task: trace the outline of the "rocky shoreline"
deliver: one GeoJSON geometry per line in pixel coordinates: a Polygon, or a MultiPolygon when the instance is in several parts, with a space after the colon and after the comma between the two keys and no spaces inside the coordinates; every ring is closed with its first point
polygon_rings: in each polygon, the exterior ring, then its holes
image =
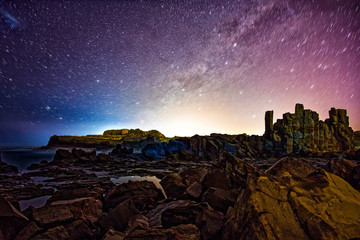
{"type": "MultiPolygon", "coordinates": [[[[344,120],[344,111],[338,111],[341,121],[333,121],[325,141],[307,133],[316,131],[309,128],[296,128],[301,107],[297,106],[296,114],[285,117],[293,119],[280,127],[267,124],[265,136],[231,135],[215,134],[209,135],[167,139],[159,131],[143,132],[139,130],[123,130],[109,131],[103,136],[124,136],[109,154],[73,148],[71,151],[63,149],[57,150],[53,160],[34,164],[24,171],[0,161],[0,240],[5,239],[95,239],[113,240],[119,239],[360,239],[360,150],[356,150],[352,132],[344,120]],[[318,146],[331,143],[327,141],[338,144],[327,151],[320,151],[318,146]],[[295,136],[300,136],[296,131],[302,131],[304,138],[287,140],[290,132],[295,136]],[[270,149],[269,141],[277,142],[270,149]],[[337,129],[348,129],[339,134],[337,129]],[[312,144],[307,144],[308,138],[312,144]]],[[[267,112],[267,121],[271,118],[267,112]]]]}
{"type": "Polygon", "coordinates": [[[10,174],[1,173],[1,193],[0,208],[4,210],[0,215],[1,239],[249,239],[288,238],[305,239],[341,238],[348,239],[360,237],[359,227],[360,223],[359,162],[336,158],[329,160],[299,157],[287,157],[279,159],[268,159],[262,161],[274,161],[273,165],[265,171],[256,167],[256,162],[252,164],[224,151],[217,160],[206,164],[195,162],[143,162],[131,160],[123,161],[104,154],[97,155],[74,149],[74,151],[58,150],[53,161],[31,166],[29,170],[21,175],[14,171],[10,174]],[[130,173],[140,175],[154,175],[159,177],[162,190],[150,181],[130,181],[116,186],[109,176],[124,176],[130,173]],[[41,196],[49,196],[45,205],[38,208],[30,207],[20,210],[19,201],[41,196]],[[99,167],[107,177],[100,177],[95,172],[99,173],[99,167]],[[161,171],[165,165],[169,167],[161,171]],[[40,178],[40,182],[33,181],[40,178]]]}

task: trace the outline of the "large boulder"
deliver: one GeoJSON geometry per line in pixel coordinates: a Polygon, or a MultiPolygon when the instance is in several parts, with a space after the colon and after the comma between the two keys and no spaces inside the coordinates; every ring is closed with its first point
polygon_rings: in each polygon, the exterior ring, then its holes
{"type": "Polygon", "coordinates": [[[219,236],[220,230],[223,225],[223,213],[215,211],[206,203],[197,203],[187,200],[179,200],[161,204],[154,209],[150,211],[147,215],[149,219],[150,227],[164,227],[166,228],[183,224],[194,224],[200,229],[201,235],[203,239],[215,239],[219,236]]]}
{"type": "Polygon", "coordinates": [[[134,202],[135,205],[138,210],[142,210],[148,207],[156,204],[158,200],[164,199],[162,192],[151,182],[147,181],[130,181],[127,183],[121,184],[117,186],[112,189],[105,195],[104,200],[105,203],[104,206],[106,210],[113,208],[123,201],[130,199],[134,202]]]}
{"type": "Polygon", "coordinates": [[[127,200],[125,201],[124,201],[119,204],[106,215],[102,217],[99,221],[99,222],[103,229],[108,230],[112,228],[119,231],[124,231],[128,225],[128,223],[131,218],[139,213],[138,209],[135,206],[132,200],[127,200]]]}
{"type": "Polygon", "coordinates": [[[101,201],[91,197],[86,198],[82,198],[70,200],[65,200],[53,202],[46,204],[43,208],[33,209],[32,215],[34,219],[39,225],[44,226],[52,226],[69,222],[80,219],[88,221],[93,223],[97,221],[102,214],[102,205],[101,201]]]}
{"type": "Polygon", "coordinates": [[[70,151],[62,149],[58,149],[55,154],[54,159],[54,161],[57,161],[65,159],[69,159],[73,158],[73,156],[70,151]]]}
{"type": "Polygon", "coordinates": [[[360,194],[345,181],[338,176],[328,173],[323,170],[314,169],[303,162],[288,158],[283,158],[265,173],[251,176],[241,190],[233,210],[233,214],[227,215],[227,223],[224,229],[222,238],[227,239],[330,239],[355,239],[360,237],[360,194]]]}
{"type": "Polygon", "coordinates": [[[14,238],[18,233],[20,231],[28,224],[29,220],[11,204],[1,195],[0,196],[0,232],[6,240],[10,239],[14,239],[14,238]]]}
{"type": "Polygon", "coordinates": [[[228,216],[227,223],[224,229],[222,238],[225,239],[309,239],[298,220],[287,198],[288,190],[278,185],[265,176],[261,176],[259,177],[254,177],[248,185],[241,190],[234,208],[234,213],[228,216]]]}
{"type": "Polygon", "coordinates": [[[177,173],[173,173],[166,175],[160,182],[160,183],[164,190],[168,198],[181,198],[184,194],[185,189],[186,191],[186,187],[185,185],[182,181],[182,177],[177,173]]]}

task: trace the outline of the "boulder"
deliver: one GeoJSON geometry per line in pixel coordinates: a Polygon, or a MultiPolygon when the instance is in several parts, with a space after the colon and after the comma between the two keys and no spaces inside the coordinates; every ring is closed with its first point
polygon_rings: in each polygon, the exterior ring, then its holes
{"type": "Polygon", "coordinates": [[[185,189],[186,191],[186,186],[184,185],[182,181],[182,177],[177,173],[173,173],[166,175],[160,182],[160,183],[164,190],[168,198],[180,198],[183,196],[185,189]]]}
{"type": "Polygon", "coordinates": [[[303,180],[297,180],[293,182],[291,187],[295,190],[290,192],[289,200],[300,222],[307,230],[307,232],[311,239],[351,239],[360,238],[360,193],[355,190],[345,181],[339,177],[321,170],[314,173],[303,180]]]}
{"type": "Polygon", "coordinates": [[[69,222],[80,219],[89,221],[93,223],[97,221],[102,214],[102,202],[92,197],[88,197],[86,198],[82,198],[70,200],[65,200],[48,203],[43,208],[33,209],[33,216],[34,220],[42,226],[51,226],[69,222]]]}
{"type": "Polygon", "coordinates": [[[175,201],[161,204],[147,214],[149,221],[151,227],[164,227],[166,228],[183,224],[194,224],[200,229],[201,235],[203,239],[211,239],[215,238],[219,236],[219,232],[223,225],[223,213],[215,211],[206,203],[197,203],[187,200],[179,200],[175,201]]]}
{"type": "Polygon", "coordinates": [[[200,197],[203,190],[203,187],[199,182],[195,182],[189,186],[186,190],[185,193],[186,193],[192,197],[192,198],[197,199],[200,197]]]}
{"type": "Polygon", "coordinates": [[[71,155],[75,158],[79,158],[88,156],[87,155],[87,154],[84,150],[80,149],[73,148],[71,152],[71,155]]]}
{"type": "Polygon", "coordinates": [[[222,233],[222,239],[308,239],[308,237],[298,221],[296,215],[287,199],[288,189],[282,187],[271,181],[268,177],[264,176],[257,177],[253,176],[249,184],[242,189],[235,204],[233,212],[226,221],[227,222],[222,233]]]}
{"type": "Polygon", "coordinates": [[[29,223],[29,220],[11,204],[1,195],[0,196],[0,231],[5,239],[14,239],[17,234],[29,223]]]}
{"type": "MultiPolygon", "coordinates": [[[[250,176],[259,174],[259,170],[257,170],[254,166],[247,162],[229,153],[225,152],[223,153],[222,153],[217,163],[218,168],[223,172],[222,175],[226,177],[223,178],[227,178],[226,182],[227,188],[226,188],[219,186],[210,186],[213,187],[225,189],[229,189],[235,187],[241,186],[250,176]]],[[[221,179],[218,180],[221,181],[221,179]]]]}
{"type": "Polygon", "coordinates": [[[127,183],[121,184],[113,188],[105,195],[104,200],[104,206],[106,210],[113,208],[123,201],[131,199],[135,205],[138,210],[142,210],[157,203],[157,201],[164,198],[161,190],[157,189],[153,182],[146,181],[130,181],[127,183]]]}
{"type": "Polygon", "coordinates": [[[44,207],[37,209],[33,209],[33,217],[36,222],[37,223],[41,226],[57,225],[65,222],[69,222],[74,220],[75,219],[73,214],[70,209],[70,208],[62,206],[62,205],[53,206],[49,205],[45,205],[44,207]]]}
{"type": "Polygon", "coordinates": [[[107,230],[111,228],[112,228],[119,231],[124,231],[128,225],[129,220],[140,212],[138,210],[135,206],[132,200],[127,200],[125,201],[124,201],[119,204],[106,215],[102,217],[99,221],[99,222],[103,229],[107,230]]]}
{"type": "Polygon", "coordinates": [[[54,157],[54,161],[62,160],[65,159],[69,159],[73,158],[72,154],[67,150],[62,149],[58,149],[56,152],[54,157]]]}
{"type": "Polygon", "coordinates": [[[264,174],[251,176],[241,190],[233,210],[233,214],[227,214],[228,219],[222,235],[223,239],[242,239],[246,238],[255,239],[355,239],[360,237],[360,193],[354,189],[345,181],[339,177],[322,170],[312,168],[302,161],[290,158],[283,158],[264,174]]]}

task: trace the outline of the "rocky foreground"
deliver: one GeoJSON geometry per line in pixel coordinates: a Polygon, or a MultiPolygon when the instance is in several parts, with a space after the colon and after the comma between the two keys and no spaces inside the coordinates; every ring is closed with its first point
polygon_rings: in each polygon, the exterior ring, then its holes
{"type": "MultiPolygon", "coordinates": [[[[329,120],[319,121],[316,114],[297,104],[295,114],[285,114],[283,119],[272,125],[272,113],[266,113],[266,131],[264,136],[232,135],[217,134],[169,139],[157,131],[125,130],[113,130],[105,132],[103,136],[117,142],[110,154],[97,153],[74,148],[70,151],[58,149],[53,160],[31,165],[27,170],[21,171],[0,161],[0,239],[100,239],[112,240],[119,239],[360,239],[360,150],[356,150],[356,142],[344,110],[331,110],[329,120]]],[[[76,139],[75,146],[89,146],[89,137],[66,137],[52,137],[49,144],[59,144],[76,139]]],[[[100,137],[94,144],[109,147],[100,137]]]]}
{"type": "Polygon", "coordinates": [[[353,161],[342,159],[330,159],[322,168],[309,165],[311,158],[289,157],[282,158],[265,171],[227,152],[223,152],[217,160],[204,166],[184,166],[167,174],[163,174],[160,189],[151,181],[131,181],[116,186],[108,177],[98,177],[89,171],[90,166],[105,166],[110,163],[118,167],[128,165],[135,170],[129,163],[122,162],[115,164],[115,158],[105,155],[97,155],[79,150],[67,151],[59,149],[53,162],[32,166],[32,170],[21,175],[1,175],[2,193],[0,200],[0,239],[194,239],[353,239],[360,238],[360,220],[359,165],[353,161]],[[20,212],[18,199],[30,197],[35,195],[50,195],[45,205],[38,208],[30,207],[20,212]],[[49,189],[40,184],[31,183],[31,179],[40,175],[47,178],[47,186],[55,186],[49,189]],[[344,178],[353,183],[357,190],[348,183],[344,178]],[[14,188],[6,187],[11,185],[11,181],[15,182],[14,188]]]}

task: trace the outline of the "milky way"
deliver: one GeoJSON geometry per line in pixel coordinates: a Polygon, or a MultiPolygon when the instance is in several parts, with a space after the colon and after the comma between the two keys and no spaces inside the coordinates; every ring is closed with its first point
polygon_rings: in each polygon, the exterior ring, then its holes
{"type": "Polygon", "coordinates": [[[293,112],[295,103],[303,103],[305,107],[319,112],[321,120],[327,118],[329,108],[346,108],[350,117],[350,125],[356,130],[360,130],[360,4],[356,1],[284,1],[280,0],[256,1],[179,1],[95,1],[7,1],[0,4],[0,144],[46,144],[48,137],[54,134],[80,135],[98,133],[109,128],[127,128],[158,129],[168,136],[179,135],[208,134],[212,132],[260,134],[264,133],[264,114],[266,110],[275,110],[275,118],[280,118],[283,112],[293,112]]]}

